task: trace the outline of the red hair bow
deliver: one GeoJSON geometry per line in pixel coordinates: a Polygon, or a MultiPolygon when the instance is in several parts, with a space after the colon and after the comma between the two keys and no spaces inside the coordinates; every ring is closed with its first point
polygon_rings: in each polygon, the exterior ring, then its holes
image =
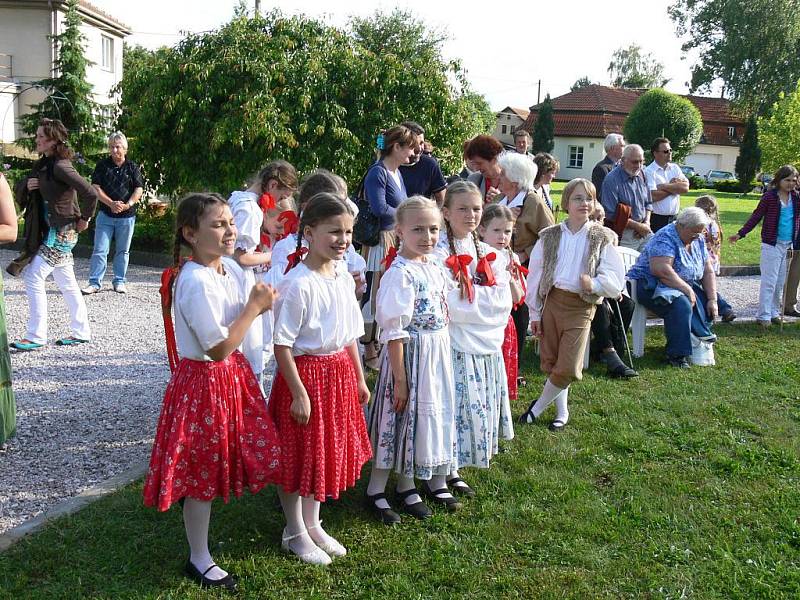
{"type": "Polygon", "coordinates": [[[283,226],[283,238],[290,234],[294,234],[298,231],[299,219],[294,211],[288,210],[280,213],[277,218],[279,222],[282,222],[283,226]]]}
{"type": "Polygon", "coordinates": [[[283,274],[286,274],[293,268],[299,264],[302,260],[304,256],[308,253],[308,249],[304,247],[300,247],[297,251],[292,253],[288,255],[288,263],[286,268],[283,274]]]}
{"type": "Polygon", "coordinates": [[[479,259],[476,268],[476,275],[478,276],[480,285],[489,286],[496,286],[496,281],[491,264],[496,258],[496,253],[490,253],[479,259]]]}
{"type": "Polygon", "coordinates": [[[270,238],[269,234],[265,233],[266,232],[261,232],[260,236],[260,240],[263,247],[267,248],[271,248],[272,244],[271,238],[270,238]]]}
{"type": "Polygon", "coordinates": [[[276,203],[274,198],[269,192],[265,192],[258,198],[258,204],[262,211],[263,212],[276,208],[276,203]]]}
{"type": "Polygon", "coordinates": [[[445,265],[452,270],[454,278],[464,284],[467,297],[471,304],[474,300],[474,292],[472,284],[472,280],[469,274],[468,265],[472,262],[473,258],[469,255],[450,255],[445,261],[445,265]]]}
{"type": "Polygon", "coordinates": [[[388,270],[398,254],[396,247],[392,246],[388,251],[386,257],[380,263],[386,266],[384,267],[388,270]]]}

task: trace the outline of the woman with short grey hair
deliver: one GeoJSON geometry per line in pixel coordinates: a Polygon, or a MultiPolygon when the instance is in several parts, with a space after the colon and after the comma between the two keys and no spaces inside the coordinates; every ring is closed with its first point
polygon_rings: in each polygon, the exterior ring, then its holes
{"type": "Polygon", "coordinates": [[[508,152],[500,155],[497,162],[501,172],[498,187],[503,196],[498,202],[502,206],[508,207],[513,213],[515,218],[519,217],[526,198],[533,188],[533,184],[537,171],[536,165],[526,155],[508,152]]]}
{"type": "Polygon", "coordinates": [[[701,208],[691,207],[682,210],[678,215],[676,221],[660,229],[647,243],[627,276],[636,287],[637,301],[664,319],[664,329],[667,340],[666,349],[666,359],[670,365],[680,368],[688,368],[692,351],[691,334],[705,341],[715,341],[716,337],[709,327],[718,313],[715,272],[705,242],[705,230],[711,220],[701,208]]]}
{"type": "Polygon", "coordinates": [[[112,239],[115,239],[115,249],[112,286],[116,293],[126,293],[126,276],[130,249],[136,218],[136,207],[143,193],[143,179],[138,166],[127,158],[128,141],[125,135],[119,131],[111,134],[108,138],[108,147],[110,156],[97,164],[92,177],[92,184],[97,192],[100,203],[95,226],[93,252],[90,260],[89,285],[80,291],[86,296],[100,291],[107,266],[107,259],[112,239]]]}

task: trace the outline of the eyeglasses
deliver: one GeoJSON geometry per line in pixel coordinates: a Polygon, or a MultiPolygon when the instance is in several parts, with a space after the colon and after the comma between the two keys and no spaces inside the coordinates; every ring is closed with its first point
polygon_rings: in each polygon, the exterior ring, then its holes
{"type": "Polygon", "coordinates": [[[574,196],[570,198],[570,201],[575,203],[578,204],[590,204],[594,201],[592,198],[588,197],[574,197],[574,196]]]}
{"type": "Polygon", "coordinates": [[[663,153],[667,154],[672,153],[672,149],[671,148],[669,149],[665,149],[659,150],[657,151],[663,153]]]}

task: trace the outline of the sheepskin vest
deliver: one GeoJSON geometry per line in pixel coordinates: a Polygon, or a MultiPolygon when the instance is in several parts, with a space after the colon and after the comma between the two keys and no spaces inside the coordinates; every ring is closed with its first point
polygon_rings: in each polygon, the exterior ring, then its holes
{"type": "MultiPolygon", "coordinates": [[[[553,285],[558,253],[562,232],[561,223],[542,230],[539,234],[539,241],[542,245],[543,255],[543,271],[538,291],[542,304],[553,285]]],[[[590,222],[587,227],[588,233],[587,273],[593,278],[596,276],[601,254],[606,245],[611,244],[616,245],[617,237],[615,233],[598,222],[590,222]]],[[[603,300],[602,296],[590,293],[582,292],[578,295],[586,302],[592,304],[600,304],[603,300]]],[[[575,260],[581,260],[582,257],[574,257],[575,260]]]]}

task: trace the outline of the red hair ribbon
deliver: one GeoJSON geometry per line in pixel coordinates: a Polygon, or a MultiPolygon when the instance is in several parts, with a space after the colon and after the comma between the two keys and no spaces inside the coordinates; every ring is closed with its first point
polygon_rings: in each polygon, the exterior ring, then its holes
{"type": "Polygon", "coordinates": [[[471,304],[474,300],[474,291],[472,285],[472,280],[469,274],[468,265],[472,262],[473,258],[469,255],[450,255],[445,261],[445,265],[450,268],[455,279],[463,282],[466,289],[467,298],[471,304]]]}
{"type": "Polygon", "coordinates": [[[496,286],[496,281],[491,264],[496,258],[496,254],[492,252],[479,259],[476,268],[476,274],[479,278],[480,285],[489,286],[496,286]]]}
{"type": "Polygon", "coordinates": [[[513,307],[516,308],[524,304],[527,293],[527,284],[526,280],[529,270],[525,267],[512,261],[512,277],[515,277],[520,283],[522,290],[522,297],[518,303],[513,307]]]}
{"type": "Polygon", "coordinates": [[[396,247],[392,246],[388,251],[386,257],[380,263],[386,266],[384,267],[388,270],[396,257],[398,253],[396,247]]]}
{"type": "Polygon", "coordinates": [[[276,203],[274,198],[269,192],[265,192],[258,198],[258,204],[263,213],[276,208],[276,203]]]}
{"type": "Polygon", "coordinates": [[[291,210],[287,210],[280,213],[277,218],[279,222],[282,222],[283,226],[283,238],[290,234],[294,234],[298,231],[299,219],[295,212],[291,210]]]}
{"type": "Polygon", "coordinates": [[[308,249],[304,247],[300,247],[297,251],[292,253],[288,255],[288,263],[286,268],[283,274],[288,274],[289,271],[300,263],[307,252],[308,254],[308,249]]]}
{"type": "Polygon", "coordinates": [[[269,249],[272,245],[272,242],[270,237],[269,234],[262,231],[260,235],[260,241],[262,246],[269,249]]]}

